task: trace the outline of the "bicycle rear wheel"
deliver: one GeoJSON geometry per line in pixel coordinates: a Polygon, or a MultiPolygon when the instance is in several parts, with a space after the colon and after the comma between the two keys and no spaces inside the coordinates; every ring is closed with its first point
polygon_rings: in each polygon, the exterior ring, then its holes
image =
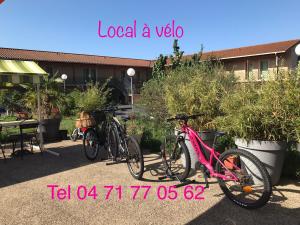
{"type": "Polygon", "coordinates": [[[98,138],[96,133],[95,130],[91,129],[89,129],[84,133],[83,142],[84,152],[86,157],[91,161],[96,159],[99,153],[100,146],[98,138]]]}
{"type": "Polygon", "coordinates": [[[252,154],[248,152],[243,150],[238,149],[236,150],[230,150],[226,151],[220,155],[219,160],[223,163],[221,164],[218,160],[215,167],[216,171],[221,174],[228,177],[230,174],[234,174],[238,179],[238,181],[229,180],[225,180],[221,178],[218,178],[219,184],[222,190],[227,197],[232,201],[238,205],[244,208],[250,209],[254,209],[259,208],[265,205],[269,200],[272,192],[272,188],[271,179],[266,169],[262,163],[257,157],[252,154]]]}
{"type": "Polygon", "coordinates": [[[127,139],[127,147],[128,151],[127,162],[128,168],[130,173],[134,178],[139,180],[143,178],[142,177],[144,172],[144,162],[143,153],[139,145],[135,139],[134,137],[130,136],[127,139]]]}
{"type": "Polygon", "coordinates": [[[167,175],[176,177],[175,176],[181,181],[185,180],[188,176],[190,172],[191,166],[191,161],[189,152],[187,147],[184,141],[182,140],[178,141],[176,140],[176,136],[175,135],[169,137],[165,139],[165,142],[161,149],[162,151],[162,156],[163,162],[166,168],[167,175]]]}
{"type": "Polygon", "coordinates": [[[75,128],[70,136],[70,139],[75,142],[78,138],[79,136],[78,132],[78,128],[75,128]]]}

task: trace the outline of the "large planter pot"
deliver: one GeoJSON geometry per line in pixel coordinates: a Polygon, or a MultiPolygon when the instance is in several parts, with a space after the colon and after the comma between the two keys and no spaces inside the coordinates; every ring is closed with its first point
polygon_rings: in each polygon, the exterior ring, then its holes
{"type": "MultiPolygon", "coordinates": [[[[235,144],[237,145],[239,149],[242,149],[247,151],[255,155],[265,166],[270,175],[272,180],[272,184],[274,185],[278,183],[280,178],[284,160],[285,154],[285,152],[287,148],[287,143],[285,142],[267,141],[261,141],[255,140],[247,141],[244,139],[236,138],[235,140],[235,144]]],[[[255,170],[250,173],[255,174],[255,170]]],[[[247,165],[247,163],[245,160],[245,164],[247,165]]]]}
{"type": "Polygon", "coordinates": [[[48,142],[60,140],[61,136],[59,131],[61,119],[44,119],[40,121],[40,124],[42,127],[44,141],[48,142]]]}

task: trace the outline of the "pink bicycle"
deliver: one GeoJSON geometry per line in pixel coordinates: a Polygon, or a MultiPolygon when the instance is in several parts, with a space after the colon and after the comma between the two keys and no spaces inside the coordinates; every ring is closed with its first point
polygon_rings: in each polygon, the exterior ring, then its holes
{"type": "MultiPolygon", "coordinates": [[[[181,186],[193,182],[185,179],[189,176],[191,165],[191,161],[189,151],[184,140],[189,140],[193,148],[197,155],[206,183],[206,187],[208,187],[207,177],[216,177],[220,186],[225,195],[232,201],[242,207],[249,209],[255,209],[263,206],[269,201],[272,191],[271,178],[261,161],[254,155],[246,151],[238,149],[227,150],[221,154],[214,149],[214,146],[210,147],[199,137],[198,133],[190,127],[187,123],[189,119],[195,119],[203,114],[192,115],[190,116],[181,114],[167,120],[172,121],[177,120],[181,121],[181,128],[177,135],[166,137],[165,143],[161,147],[163,161],[165,166],[166,176],[160,177],[159,180],[167,178],[176,179],[182,183],[177,186],[181,186]]],[[[219,132],[216,136],[222,136],[224,133],[219,132]]]]}

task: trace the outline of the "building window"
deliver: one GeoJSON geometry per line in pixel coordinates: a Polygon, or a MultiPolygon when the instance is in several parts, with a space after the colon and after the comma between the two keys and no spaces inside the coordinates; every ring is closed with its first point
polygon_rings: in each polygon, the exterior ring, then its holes
{"type": "Polygon", "coordinates": [[[248,63],[248,65],[246,73],[246,80],[253,80],[254,79],[253,72],[254,67],[252,63],[248,63]]]}
{"type": "Polygon", "coordinates": [[[89,69],[91,68],[86,68],[82,70],[84,71],[83,72],[84,82],[87,83],[91,82],[95,83],[96,81],[96,70],[95,68],[89,69]]]}
{"type": "Polygon", "coordinates": [[[84,83],[88,83],[89,82],[88,77],[89,79],[89,69],[88,68],[84,68],[83,71],[83,73],[84,83]]]}
{"type": "Polygon", "coordinates": [[[266,60],[264,60],[260,62],[260,79],[263,80],[267,80],[268,78],[268,70],[269,66],[268,65],[268,61],[266,60]]]}

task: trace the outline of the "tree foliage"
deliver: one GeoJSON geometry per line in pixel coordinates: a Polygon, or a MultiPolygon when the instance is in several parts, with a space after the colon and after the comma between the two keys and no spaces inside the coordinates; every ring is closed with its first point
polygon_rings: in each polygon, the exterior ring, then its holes
{"type": "Polygon", "coordinates": [[[156,79],[160,79],[164,77],[165,77],[166,72],[167,56],[163,56],[161,53],[155,62],[153,66],[152,73],[152,77],[156,79]]]}
{"type": "Polygon", "coordinates": [[[176,38],[173,43],[173,55],[170,55],[171,67],[173,69],[175,69],[181,66],[182,57],[184,52],[185,51],[180,51],[180,48],[178,44],[178,40],[176,38]]]}

